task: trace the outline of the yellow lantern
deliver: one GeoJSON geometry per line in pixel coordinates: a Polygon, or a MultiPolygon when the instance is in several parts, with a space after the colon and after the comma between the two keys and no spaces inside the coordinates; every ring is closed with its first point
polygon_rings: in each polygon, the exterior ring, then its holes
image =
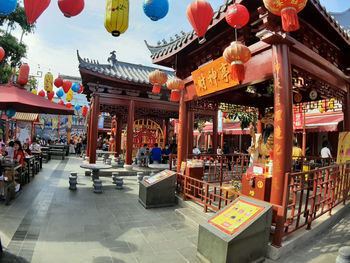
{"type": "Polygon", "coordinates": [[[53,90],[53,76],[49,71],[45,76],[45,80],[44,87],[45,91],[49,92],[53,90]]]}
{"type": "Polygon", "coordinates": [[[334,108],[335,99],[334,98],[330,99],[330,100],[328,104],[329,109],[331,110],[335,109],[334,108]]]}
{"type": "Polygon", "coordinates": [[[35,89],[31,91],[32,93],[36,95],[37,94],[37,90],[35,89]]]}
{"type": "Polygon", "coordinates": [[[73,100],[73,90],[71,89],[67,92],[66,96],[66,100],[69,102],[73,100]]]}
{"type": "Polygon", "coordinates": [[[107,0],[105,15],[105,27],[109,33],[116,37],[123,33],[127,30],[128,26],[129,14],[129,0],[107,0]]]}
{"type": "Polygon", "coordinates": [[[319,101],[319,105],[318,106],[320,114],[321,113],[323,113],[324,112],[323,103],[322,101],[319,101]]]}

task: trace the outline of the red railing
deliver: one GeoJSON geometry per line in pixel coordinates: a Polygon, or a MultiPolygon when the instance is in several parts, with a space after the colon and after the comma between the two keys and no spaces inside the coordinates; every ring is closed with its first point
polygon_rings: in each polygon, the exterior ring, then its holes
{"type": "Polygon", "coordinates": [[[238,197],[238,193],[234,193],[231,198],[229,196],[229,192],[219,186],[200,180],[181,174],[177,174],[177,192],[182,194],[184,200],[188,199],[192,199],[198,202],[204,206],[204,212],[207,212],[208,208],[209,208],[215,211],[218,211],[238,197]]]}

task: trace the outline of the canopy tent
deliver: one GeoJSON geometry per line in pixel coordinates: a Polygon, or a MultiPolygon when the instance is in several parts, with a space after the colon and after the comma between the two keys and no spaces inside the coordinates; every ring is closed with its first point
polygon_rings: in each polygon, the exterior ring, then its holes
{"type": "Polygon", "coordinates": [[[32,93],[17,85],[12,83],[8,83],[0,86],[0,110],[4,110],[8,107],[13,107],[17,112],[34,113],[56,114],[63,115],[74,115],[74,110],[70,109],[44,98],[32,93]]]}

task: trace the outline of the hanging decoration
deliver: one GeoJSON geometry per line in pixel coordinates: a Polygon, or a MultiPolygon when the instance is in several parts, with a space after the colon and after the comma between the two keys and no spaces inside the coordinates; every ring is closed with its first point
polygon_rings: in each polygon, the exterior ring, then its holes
{"type": "Polygon", "coordinates": [[[171,91],[171,96],[170,101],[177,102],[180,100],[181,92],[184,88],[184,81],[178,78],[173,78],[167,82],[167,86],[171,91]]]}
{"type": "Polygon", "coordinates": [[[34,88],[31,92],[36,95],[37,95],[37,90],[35,89],[34,88]]]}
{"type": "Polygon", "coordinates": [[[169,9],[169,5],[168,0],[144,0],[143,5],[143,10],[147,17],[149,17],[152,21],[156,21],[163,18],[167,15],[169,9]]]}
{"type": "Polygon", "coordinates": [[[128,27],[129,13],[129,0],[107,0],[106,8],[105,13],[105,27],[108,32],[112,34],[112,36],[118,37],[119,36],[126,31],[128,27]]]}
{"type": "Polygon", "coordinates": [[[16,8],[17,4],[17,0],[0,0],[0,14],[1,16],[5,16],[11,14],[16,8]]]}
{"type": "Polygon", "coordinates": [[[2,61],[5,55],[5,52],[3,48],[1,46],[0,49],[0,63],[2,61]]]}
{"type": "Polygon", "coordinates": [[[63,82],[62,78],[56,78],[54,81],[54,85],[58,88],[63,86],[63,82]]]}
{"type": "Polygon", "coordinates": [[[58,0],[58,5],[61,11],[64,15],[64,16],[69,18],[73,16],[75,16],[81,13],[84,8],[84,0],[58,0]]]}
{"type": "Polygon", "coordinates": [[[160,93],[161,89],[161,86],[167,82],[167,75],[163,72],[159,70],[155,70],[149,74],[149,82],[153,84],[154,84],[152,91],[154,93],[160,93]]]}
{"type": "Polygon", "coordinates": [[[35,23],[35,22],[39,17],[47,8],[49,5],[51,1],[52,0],[24,0],[24,3],[25,11],[28,23],[31,24],[35,23]]]}
{"type": "Polygon", "coordinates": [[[73,90],[71,89],[67,92],[66,96],[66,100],[69,102],[73,100],[73,90]]]}
{"type": "Polygon", "coordinates": [[[63,105],[64,107],[64,102],[65,101],[61,100],[57,103],[60,105],[63,105]]]}
{"type": "Polygon", "coordinates": [[[240,42],[236,41],[234,41],[225,49],[223,55],[226,61],[227,62],[231,64],[231,78],[236,81],[242,82],[244,80],[245,74],[244,63],[248,62],[251,56],[251,53],[248,47],[247,47],[240,42]]]}
{"type": "Polygon", "coordinates": [[[307,0],[263,0],[265,6],[271,13],[276,15],[281,16],[282,22],[282,26],[283,30],[289,32],[298,30],[300,27],[298,19],[298,13],[303,10],[307,3],[307,0]]]}
{"type": "Polygon", "coordinates": [[[76,111],[79,111],[81,108],[82,107],[78,104],[76,104],[75,107],[74,107],[76,111]]]}
{"type": "Polygon", "coordinates": [[[84,89],[82,85],[79,85],[79,87],[80,87],[78,92],[76,93],[81,94],[84,90],[84,89]]]}
{"type": "Polygon", "coordinates": [[[72,105],[72,104],[68,102],[68,104],[67,102],[65,106],[69,109],[71,109],[72,105]]]}
{"type": "Polygon", "coordinates": [[[51,101],[53,98],[55,94],[55,92],[53,91],[48,91],[47,94],[48,101],[49,99],[51,101]]]}
{"type": "Polygon", "coordinates": [[[199,43],[201,44],[205,42],[206,40],[204,36],[212,20],[214,12],[210,4],[210,3],[207,2],[203,0],[197,0],[193,2],[187,7],[187,17],[197,35],[199,39],[199,43]]]}
{"type": "Polygon", "coordinates": [[[85,116],[86,116],[88,111],[88,107],[87,106],[83,106],[82,109],[82,115],[85,116]]]}
{"type": "Polygon", "coordinates": [[[45,75],[44,84],[44,90],[48,92],[53,90],[53,75],[49,72],[45,75]]]}
{"type": "Polygon", "coordinates": [[[74,92],[78,92],[80,88],[79,84],[77,83],[73,83],[71,87],[71,88],[73,91],[74,92]]]}
{"type": "Polygon", "coordinates": [[[64,93],[62,89],[60,89],[56,92],[56,96],[59,98],[63,97],[64,93]]]}
{"type": "Polygon", "coordinates": [[[335,105],[335,99],[333,98],[331,98],[328,103],[328,106],[330,110],[333,110],[335,105]]]}
{"type": "Polygon", "coordinates": [[[65,81],[64,81],[62,86],[65,93],[68,93],[69,90],[71,90],[72,82],[68,80],[67,80],[65,81]]]}
{"type": "Polygon", "coordinates": [[[248,9],[243,5],[239,4],[234,4],[230,6],[229,6],[226,12],[226,16],[225,18],[228,24],[232,27],[236,29],[239,28],[237,29],[244,27],[249,21],[250,17],[248,9]]]}
{"type": "Polygon", "coordinates": [[[302,100],[303,99],[302,94],[298,93],[297,92],[294,96],[294,100],[296,103],[300,103],[302,100]]]}
{"type": "Polygon", "coordinates": [[[45,95],[45,91],[41,90],[40,90],[38,94],[40,97],[45,97],[46,93],[45,95]]]}
{"type": "Polygon", "coordinates": [[[15,109],[11,107],[7,107],[5,110],[5,115],[10,119],[16,114],[16,110],[15,109]]]}
{"type": "Polygon", "coordinates": [[[29,68],[28,64],[24,63],[25,64],[22,64],[20,68],[19,73],[17,80],[17,83],[21,85],[26,85],[28,81],[29,73],[30,68],[29,68]]]}
{"type": "Polygon", "coordinates": [[[325,112],[324,111],[323,101],[319,101],[318,106],[319,112],[321,113],[325,112]]]}

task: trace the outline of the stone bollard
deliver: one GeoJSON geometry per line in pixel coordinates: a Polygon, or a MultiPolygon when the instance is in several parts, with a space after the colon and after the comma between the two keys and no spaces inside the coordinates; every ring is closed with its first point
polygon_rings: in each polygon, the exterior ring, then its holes
{"type": "Polygon", "coordinates": [[[97,193],[102,193],[102,182],[101,180],[95,179],[93,182],[94,192],[97,193]]]}
{"type": "Polygon", "coordinates": [[[85,176],[91,176],[91,171],[87,170],[86,172],[85,170],[85,176]]]}
{"type": "Polygon", "coordinates": [[[116,177],[115,181],[116,185],[115,189],[120,189],[118,190],[123,189],[123,178],[121,177],[116,177]]]}
{"type": "Polygon", "coordinates": [[[78,188],[76,187],[77,181],[77,173],[75,172],[71,172],[71,175],[69,177],[69,186],[70,184],[69,189],[71,190],[75,190],[78,188]]]}
{"type": "Polygon", "coordinates": [[[113,172],[112,175],[113,184],[116,184],[116,180],[119,174],[118,172],[113,172]]]}
{"type": "Polygon", "coordinates": [[[138,183],[142,181],[145,174],[143,173],[145,172],[137,172],[137,181],[138,183]]]}
{"type": "Polygon", "coordinates": [[[106,160],[106,164],[109,165],[113,164],[112,163],[112,159],[111,158],[107,158],[106,160]]]}
{"type": "Polygon", "coordinates": [[[338,251],[338,257],[336,259],[336,263],[350,263],[350,246],[343,246],[345,247],[341,247],[338,251]]]}

